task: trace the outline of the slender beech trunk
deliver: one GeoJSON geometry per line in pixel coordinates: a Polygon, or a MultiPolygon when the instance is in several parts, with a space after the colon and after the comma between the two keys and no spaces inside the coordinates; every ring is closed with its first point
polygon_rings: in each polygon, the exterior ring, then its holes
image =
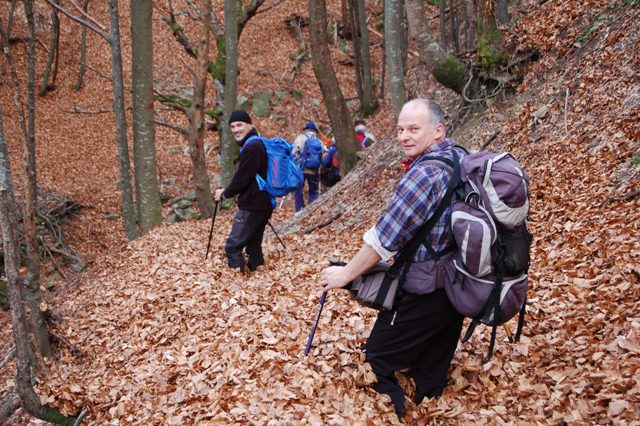
{"type": "Polygon", "coordinates": [[[17,0],[11,0],[10,9],[9,9],[6,32],[7,39],[10,39],[12,29],[15,10],[17,2],[17,0]]]}
{"type": "Polygon", "coordinates": [[[457,10],[456,6],[457,0],[450,0],[449,3],[450,14],[449,12],[450,20],[450,25],[451,35],[453,47],[453,52],[457,55],[460,51],[459,31],[458,26],[457,10]]]}
{"type": "MultiPolygon", "coordinates": [[[[49,52],[48,57],[39,91],[39,96],[44,96],[48,90],[52,89],[55,85],[55,81],[57,76],[58,58],[59,34],[60,26],[57,11],[56,9],[52,7],[51,18],[49,52]]],[[[59,0],[53,0],[57,4],[59,4],[59,0]]]]}
{"type": "Polygon", "coordinates": [[[2,112],[0,108],[0,227],[3,238],[4,264],[8,287],[8,296],[11,308],[12,326],[16,350],[17,369],[16,386],[25,410],[39,419],[63,425],[73,425],[75,419],[66,417],[57,410],[42,404],[32,385],[31,369],[29,359],[29,337],[27,316],[24,308],[22,290],[23,286],[19,272],[20,266],[19,242],[17,216],[17,206],[13,193],[13,187],[6,139],[3,125],[2,112]]]}
{"type": "MultiPolygon", "coordinates": [[[[39,255],[37,246],[36,217],[36,194],[34,190],[36,186],[35,161],[35,140],[35,131],[31,132],[25,119],[24,106],[21,96],[17,72],[3,32],[1,45],[7,60],[8,69],[14,90],[14,98],[20,129],[22,145],[23,169],[23,179],[25,191],[23,215],[23,226],[27,255],[27,266],[28,272],[25,278],[25,286],[23,295],[28,306],[31,320],[31,331],[34,336],[38,356],[31,357],[36,366],[40,367],[40,356],[51,357],[51,345],[49,339],[48,329],[44,315],[46,311],[39,285],[39,255]]],[[[29,104],[35,112],[35,94],[29,90],[29,104]]],[[[35,83],[31,81],[27,86],[34,87],[35,83]]],[[[36,62],[29,60],[30,64],[36,62]]]]}
{"type": "Polygon", "coordinates": [[[431,33],[427,23],[422,0],[406,0],[405,4],[406,8],[409,25],[409,29],[415,42],[421,60],[438,81],[446,87],[450,88],[458,93],[462,93],[465,83],[463,67],[454,57],[442,49],[431,33]]]}
{"type": "Polygon", "coordinates": [[[199,4],[200,8],[202,28],[198,50],[197,64],[194,74],[194,92],[191,107],[189,111],[189,129],[188,138],[193,177],[197,204],[202,217],[210,217],[213,211],[213,199],[210,188],[209,178],[206,165],[204,146],[204,115],[206,86],[208,78],[208,70],[210,39],[210,21],[212,10],[210,0],[201,0],[199,4]]]}
{"type": "Polygon", "coordinates": [[[139,226],[141,234],[145,234],[154,226],[162,222],[162,215],[157,172],[153,102],[153,51],[152,28],[152,0],[136,0],[131,2],[132,90],[132,111],[136,199],[139,226]]]}
{"type": "Polygon", "coordinates": [[[353,22],[351,18],[351,12],[349,4],[349,0],[341,0],[341,9],[343,28],[343,35],[345,39],[351,39],[353,36],[353,34],[356,30],[353,22]]]}
{"type": "Polygon", "coordinates": [[[330,120],[332,129],[337,143],[341,174],[345,176],[355,166],[357,159],[355,153],[360,149],[353,130],[353,124],[350,118],[351,114],[346,107],[346,103],[332,66],[330,53],[327,43],[326,30],[327,26],[326,7],[325,0],[308,0],[310,24],[310,36],[313,66],[314,73],[318,82],[330,120]]]}
{"type": "Polygon", "coordinates": [[[447,50],[446,41],[446,0],[439,0],[439,32],[440,32],[439,36],[440,44],[441,48],[445,51],[447,50]]]}
{"type": "Polygon", "coordinates": [[[463,29],[465,37],[465,50],[475,50],[477,41],[477,9],[476,0],[462,0],[463,6],[464,25],[463,29]]]}
{"type": "Polygon", "coordinates": [[[225,55],[226,59],[225,64],[225,83],[222,125],[221,133],[222,137],[221,155],[222,159],[221,176],[221,182],[223,186],[228,185],[233,177],[234,165],[234,161],[238,154],[239,148],[232,135],[229,128],[228,121],[231,114],[236,108],[237,98],[238,49],[239,33],[238,23],[235,17],[238,16],[237,3],[233,0],[225,0],[224,5],[225,27],[224,33],[225,55]]]}
{"type": "Polygon", "coordinates": [[[121,199],[125,231],[128,240],[134,240],[139,234],[137,220],[136,207],[133,201],[127,131],[122,62],[119,26],[118,5],[118,0],[109,0],[110,28],[109,42],[111,46],[113,94],[113,103],[116,121],[116,134],[119,162],[121,195],[121,199]]]}
{"type": "Polygon", "coordinates": [[[352,28],[356,76],[356,81],[360,103],[360,111],[362,116],[366,117],[372,114],[375,109],[375,105],[373,87],[373,82],[371,70],[371,62],[369,48],[368,31],[367,27],[364,0],[349,0],[349,7],[352,24],[352,28]]]}
{"type": "MultiPolygon", "coordinates": [[[[86,60],[87,30],[86,26],[82,25],[81,32],[81,51],[80,64],[79,68],[76,82],[74,86],[74,90],[78,91],[82,88],[84,77],[86,69],[86,60]]],[[[83,0],[82,8],[85,13],[88,13],[88,8],[89,0],[83,0]]]]}
{"type": "Polygon", "coordinates": [[[402,12],[399,8],[400,0],[385,0],[384,5],[384,29],[385,49],[389,72],[389,76],[390,90],[394,113],[397,118],[402,107],[406,101],[407,96],[404,81],[404,74],[403,59],[404,53],[402,50],[402,12]]]}
{"type": "MultiPolygon", "coordinates": [[[[35,91],[36,69],[36,33],[33,4],[33,0],[23,0],[23,4],[28,26],[28,42],[27,46],[28,62],[27,88],[28,98],[28,119],[27,123],[28,129],[27,133],[29,140],[29,144],[30,168],[36,173],[35,127],[35,91]]],[[[37,207],[37,188],[35,179],[32,183],[32,201],[37,207]]]]}

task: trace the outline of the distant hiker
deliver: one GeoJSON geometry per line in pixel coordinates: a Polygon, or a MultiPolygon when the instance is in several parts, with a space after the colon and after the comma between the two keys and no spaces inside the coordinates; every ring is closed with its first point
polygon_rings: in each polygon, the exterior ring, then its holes
{"type": "MultiPolygon", "coordinates": [[[[323,144],[320,140],[318,134],[319,132],[317,127],[313,121],[308,121],[303,129],[304,133],[295,138],[293,151],[304,174],[304,180],[308,186],[308,204],[310,204],[318,198],[319,192],[319,171],[321,166],[322,156],[325,149],[323,144]]],[[[304,183],[295,193],[295,210],[298,212],[305,207],[304,198],[304,183]]]]}
{"type": "Polygon", "coordinates": [[[265,180],[267,176],[267,154],[264,144],[257,138],[249,139],[253,136],[259,136],[248,113],[243,110],[237,110],[232,113],[229,119],[230,130],[238,144],[243,148],[240,153],[237,169],[230,183],[226,189],[216,189],[214,199],[218,201],[238,196],[238,211],[234,217],[233,224],[225,246],[225,250],[229,267],[244,272],[244,260],[243,249],[246,249],[249,270],[254,271],[264,263],[262,248],[262,241],[265,228],[273,210],[272,203],[268,192],[260,190],[256,178],[257,173],[265,180]]]}
{"type": "Polygon", "coordinates": [[[329,145],[322,158],[322,167],[320,175],[321,183],[324,187],[331,187],[341,180],[337,147],[334,139],[331,145],[329,145]]]}
{"type": "MultiPolygon", "coordinates": [[[[396,372],[402,371],[414,380],[416,387],[414,401],[417,405],[425,398],[440,396],[447,384],[447,374],[462,328],[463,316],[454,309],[442,287],[442,275],[435,254],[449,248],[450,230],[447,226],[452,210],[447,206],[410,263],[403,286],[404,295],[392,311],[380,311],[366,344],[366,359],[377,377],[376,391],[389,395],[400,418],[404,415],[404,393],[395,376],[396,372]]],[[[453,146],[451,141],[445,138],[444,113],[435,102],[423,99],[415,99],[404,104],[398,119],[397,136],[405,156],[412,161],[409,170],[401,180],[377,224],[364,234],[364,245],[352,260],[344,267],[332,266],[323,270],[320,275],[324,290],[344,287],[381,260],[385,261],[397,255],[436,211],[447,190],[450,174],[440,162],[426,159],[430,155],[453,159],[453,146]]]]}
{"type": "Polygon", "coordinates": [[[368,130],[363,120],[357,120],[355,123],[355,130],[356,136],[360,145],[360,147],[363,151],[366,147],[367,148],[376,142],[374,137],[368,130]]]}

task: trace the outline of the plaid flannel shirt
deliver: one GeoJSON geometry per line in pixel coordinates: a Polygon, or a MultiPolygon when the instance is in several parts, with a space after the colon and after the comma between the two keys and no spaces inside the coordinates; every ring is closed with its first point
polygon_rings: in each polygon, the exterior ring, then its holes
{"type": "MultiPolygon", "coordinates": [[[[443,167],[439,167],[431,162],[424,162],[429,157],[441,157],[453,159],[452,151],[453,145],[449,139],[445,139],[417,158],[411,165],[409,170],[401,180],[375,227],[375,231],[382,246],[391,252],[398,252],[412,238],[434,213],[445,194],[451,177],[449,171],[443,167]]],[[[436,252],[442,250],[448,242],[449,235],[448,224],[452,211],[448,207],[428,235],[426,240],[436,252]]],[[[419,262],[427,260],[431,257],[426,248],[422,244],[412,262],[419,262]]]]}

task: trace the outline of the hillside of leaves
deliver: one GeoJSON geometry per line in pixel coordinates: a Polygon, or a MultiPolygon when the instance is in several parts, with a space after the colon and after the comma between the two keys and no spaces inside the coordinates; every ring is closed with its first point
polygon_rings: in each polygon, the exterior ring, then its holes
{"type": "MultiPolygon", "coordinates": [[[[91,422],[99,424],[398,424],[388,400],[367,387],[375,380],[361,350],[376,313],[356,305],[343,291],[329,294],[309,357],[302,353],[319,304],[318,273],[331,257],[349,259],[361,244],[363,231],[372,226],[401,175],[400,156],[392,140],[384,136],[353,173],[300,215],[292,217],[290,198],[271,220],[287,246],[286,252],[269,229],[265,236],[266,268],[244,277],[226,269],[223,248],[233,212],[225,211],[217,216],[209,259],[204,260],[210,221],[196,221],[162,226],[121,249],[104,250],[81,279],[61,287],[52,302],[61,313],[54,331],[60,338],[59,357],[36,388],[44,401],[72,414],[87,406],[91,422]]],[[[529,65],[516,93],[472,116],[453,134],[457,142],[512,152],[531,174],[533,253],[527,322],[521,343],[507,344],[505,331],[500,328],[495,356],[487,362],[488,331],[484,329],[457,350],[452,364],[451,385],[440,399],[424,401],[418,408],[407,400],[406,424],[636,424],[640,414],[640,164],[640,53],[640,8],[635,1],[603,2],[570,0],[565,2],[532,2],[508,36],[518,51],[538,50],[541,59],[529,65]]],[[[388,135],[393,127],[388,108],[374,117],[381,134],[388,135]]],[[[11,387],[16,364],[10,362],[0,371],[5,395],[11,387]]],[[[417,89],[417,95],[430,96],[435,87],[428,84],[417,89]]],[[[3,330],[2,352],[11,347],[9,330],[3,330]]],[[[408,394],[412,392],[410,382],[402,380],[408,394]]],[[[77,196],[93,197],[79,188],[77,196]]],[[[290,110],[300,121],[299,109],[290,110]]],[[[14,424],[23,424],[18,412],[14,424]]],[[[42,174],[54,176],[53,168],[42,174]]]]}

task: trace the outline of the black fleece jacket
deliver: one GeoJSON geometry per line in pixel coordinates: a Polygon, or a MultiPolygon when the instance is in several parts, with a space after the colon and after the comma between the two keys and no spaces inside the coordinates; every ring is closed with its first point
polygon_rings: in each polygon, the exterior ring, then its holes
{"type": "Polygon", "coordinates": [[[266,179],[267,169],[267,159],[266,150],[263,143],[259,140],[255,139],[247,143],[250,136],[259,136],[254,128],[244,137],[240,144],[243,148],[239,158],[238,167],[230,183],[223,193],[223,198],[231,198],[238,195],[238,205],[240,209],[247,210],[272,210],[272,205],[267,191],[260,191],[256,179],[256,173],[266,179]]]}

